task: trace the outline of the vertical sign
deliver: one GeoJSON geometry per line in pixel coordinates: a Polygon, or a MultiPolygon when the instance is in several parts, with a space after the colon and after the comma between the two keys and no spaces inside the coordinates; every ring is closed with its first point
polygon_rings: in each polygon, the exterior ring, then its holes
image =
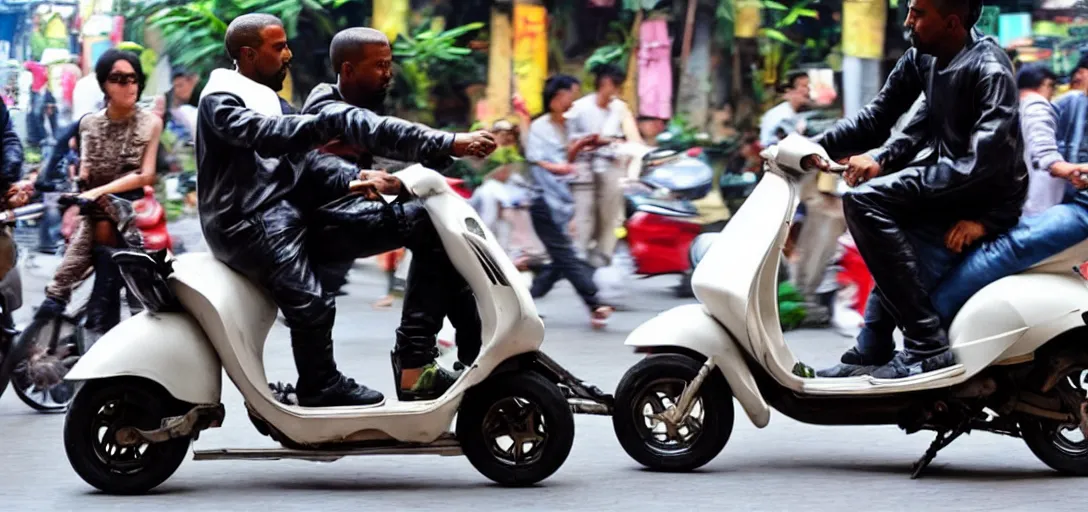
{"type": "Polygon", "coordinates": [[[517,92],[525,99],[527,107],[531,115],[535,116],[544,110],[542,94],[547,72],[548,55],[547,50],[547,12],[545,6],[517,3],[514,7],[514,30],[513,67],[517,92]]]}
{"type": "Polygon", "coordinates": [[[881,59],[883,55],[887,8],[885,0],[845,0],[843,4],[842,37],[844,55],[865,59],[881,59]]]}

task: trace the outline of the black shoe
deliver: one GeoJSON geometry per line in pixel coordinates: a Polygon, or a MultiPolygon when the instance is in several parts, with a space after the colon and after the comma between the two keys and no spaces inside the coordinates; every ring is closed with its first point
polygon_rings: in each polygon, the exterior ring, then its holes
{"type": "Polygon", "coordinates": [[[872,377],[879,379],[901,379],[946,368],[956,364],[955,357],[949,349],[939,354],[919,359],[911,356],[906,352],[901,352],[888,363],[875,370],[871,373],[872,377]]]}
{"type": "Polygon", "coordinates": [[[885,357],[871,357],[861,353],[856,347],[852,347],[841,356],[840,360],[840,364],[816,372],[817,377],[830,378],[842,378],[869,375],[876,369],[886,364],[897,354],[893,352],[885,357]]]}
{"type": "Polygon", "coordinates": [[[369,406],[375,406],[383,404],[385,400],[384,396],[379,392],[368,388],[341,374],[333,384],[317,392],[309,391],[304,392],[296,388],[295,392],[300,406],[305,407],[369,406]]]}
{"type": "Polygon", "coordinates": [[[459,378],[460,374],[451,372],[443,368],[436,362],[432,362],[424,367],[421,375],[411,388],[405,389],[401,387],[401,381],[402,369],[398,358],[392,354],[393,374],[397,391],[398,400],[403,402],[412,401],[433,400],[442,396],[459,378]]]}

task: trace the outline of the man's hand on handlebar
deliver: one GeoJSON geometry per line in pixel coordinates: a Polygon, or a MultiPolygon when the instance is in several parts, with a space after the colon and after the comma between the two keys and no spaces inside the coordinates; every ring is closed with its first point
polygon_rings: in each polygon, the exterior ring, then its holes
{"type": "Polygon", "coordinates": [[[481,158],[487,157],[496,149],[497,145],[493,136],[490,132],[481,130],[476,132],[456,134],[453,143],[453,156],[458,157],[464,157],[469,156],[481,158]]]}
{"type": "MultiPolygon", "coordinates": [[[[849,186],[854,187],[866,182],[879,175],[882,169],[880,164],[866,153],[848,158],[841,159],[836,163],[848,166],[843,173],[843,178],[849,186]]],[[[816,155],[810,155],[801,160],[802,166],[806,168],[814,168],[822,172],[830,172],[832,163],[816,155]]]]}

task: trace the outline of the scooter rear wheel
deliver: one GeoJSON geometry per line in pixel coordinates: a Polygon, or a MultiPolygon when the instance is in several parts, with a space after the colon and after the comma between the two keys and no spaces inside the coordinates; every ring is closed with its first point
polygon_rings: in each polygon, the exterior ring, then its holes
{"type": "Polygon", "coordinates": [[[464,454],[475,468],[491,480],[506,486],[529,486],[548,478],[562,466],[571,451],[574,437],[574,418],[566,399],[555,384],[535,372],[504,374],[492,377],[472,388],[465,395],[458,413],[456,433],[464,454]]]}
{"type": "Polygon", "coordinates": [[[660,354],[647,357],[631,368],[621,380],[616,391],[613,418],[614,429],[621,446],[636,461],[652,470],[676,472],[690,471],[707,464],[720,453],[730,438],[734,421],[732,394],[723,377],[716,371],[707,377],[696,395],[689,413],[679,425],[672,425],[659,415],[679,403],[681,394],[699,373],[702,364],[689,356],[676,354],[660,354]]]}
{"type": "Polygon", "coordinates": [[[76,393],[67,414],[64,426],[64,445],[69,460],[76,473],[87,483],[108,494],[132,495],[145,493],[161,484],[175,472],[187,455],[191,440],[186,438],[174,439],[159,443],[147,443],[133,447],[122,447],[116,441],[115,434],[120,428],[133,427],[145,430],[159,429],[163,418],[181,415],[187,413],[187,405],[174,398],[156,383],[143,378],[111,378],[85,382],[76,393]]]}
{"type": "MultiPolygon", "coordinates": [[[[1041,461],[1056,471],[1073,476],[1088,476],[1088,437],[1078,423],[1064,424],[1058,421],[1031,416],[1025,416],[1019,420],[1021,436],[1031,451],[1041,461]]],[[[1078,366],[1070,369],[1062,375],[1054,392],[1059,398],[1063,393],[1085,404],[1088,399],[1088,370],[1078,366]]],[[[1077,411],[1070,410],[1075,416],[1079,415],[1077,411]]]]}

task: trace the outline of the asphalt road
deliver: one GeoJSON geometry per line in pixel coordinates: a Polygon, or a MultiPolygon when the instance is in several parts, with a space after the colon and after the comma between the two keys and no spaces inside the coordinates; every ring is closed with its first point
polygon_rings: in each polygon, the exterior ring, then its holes
{"type": "MultiPolygon", "coordinates": [[[[1080,510],[1087,495],[1083,481],[1060,477],[1038,462],[1020,440],[981,433],[967,436],[939,454],[926,477],[909,480],[910,467],[932,440],[928,432],[905,437],[896,427],[818,427],[801,424],[775,412],[767,429],[755,429],[738,408],[735,432],[722,454],[702,470],[691,474],[660,474],[644,471],[621,450],[608,417],[577,417],[574,450],[558,473],[534,489],[503,489],[492,484],[461,457],[357,457],[325,465],[299,461],[243,462],[231,461],[185,462],[177,473],[153,494],[140,497],[108,497],[95,492],[70,469],[61,441],[63,415],[41,415],[28,409],[10,391],[0,398],[0,511],[57,510],[321,510],[661,510],[1080,510]]],[[[575,373],[611,393],[623,372],[639,358],[622,345],[625,334],[654,314],[684,302],[670,297],[671,277],[634,282],[629,308],[617,314],[606,332],[592,332],[572,290],[565,283],[539,303],[548,328],[544,350],[575,373]]],[[[348,296],[338,299],[337,358],[345,372],[391,396],[393,389],[388,354],[399,310],[373,310],[368,304],[382,294],[384,279],[373,266],[361,265],[353,271],[348,296]]],[[[256,433],[246,417],[239,394],[228,385],[223,392],[228,414],[223,428],[207,431],[196,445],[200,448],[273,447],[274,443],[256,433]]],[[[816,365],[832,362],[851,341],[827,331],[790,332],[788,340],[801,359],[816,365]]],[[[269,377],[293,381],[295,374],[285,330],[278,324],[266,346],[269,377]]],[[[42,297],[47,259],[43,268],[24,272],[26,304],[17,317],[24,321],[42,297]]]]}

